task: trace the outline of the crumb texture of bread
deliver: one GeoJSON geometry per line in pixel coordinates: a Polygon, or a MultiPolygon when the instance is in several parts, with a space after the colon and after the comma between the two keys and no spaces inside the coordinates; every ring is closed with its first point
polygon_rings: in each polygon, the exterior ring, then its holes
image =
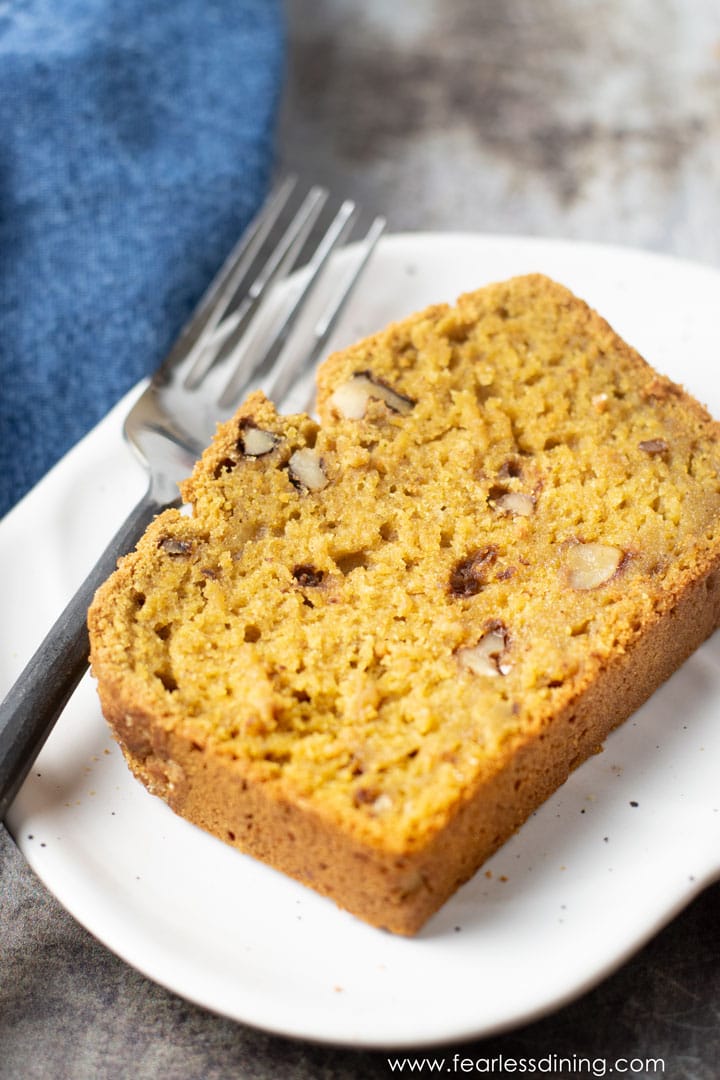
{"type": "Polygon", "coordinates": [[[98,593],[89,614],[92,665],[104,712],[135,775],[184,817],[311,886],[371,924],[412,935],[553,790],[714,631],[720,616],[720,460],[719,428],[700,404],[646,363],[587,305],[547,277],[533,274],[490,286],[414,315],[327,359],[318,371],[318,423],[306,416],[281,416],[261,393],[253,394],[219,431],[181,491],[192,512],[165,511],[98,593]]]}

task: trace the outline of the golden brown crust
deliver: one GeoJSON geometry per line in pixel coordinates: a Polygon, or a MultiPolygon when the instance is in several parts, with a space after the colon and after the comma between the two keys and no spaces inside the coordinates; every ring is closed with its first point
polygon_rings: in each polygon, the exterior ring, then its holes
{"type": "Polygon", "coordinates": [[[720,466],[717,424],[684,390],[653,371],[600,317],[558,284],[533,275],[468,294],[453,308],[437,305],[328,359],[318,373],[320,428],[306,417],[283,417],[258,393],[224,426],[182,489],[195,515],[166,511],[100,592],[89,614],[93,667],[104,712],[135,776],[183,817],[298,879],[374,925],[412,935],[550,793],[711,634],[720,620],[720,466]]]}

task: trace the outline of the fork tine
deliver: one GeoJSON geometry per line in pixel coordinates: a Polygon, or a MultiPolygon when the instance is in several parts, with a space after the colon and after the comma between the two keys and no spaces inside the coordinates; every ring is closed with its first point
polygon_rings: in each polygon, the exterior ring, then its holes
{"type": "MultiPolygon", "coordinates": [[[[298,211],[243,295],[237,307],[223,319],[216,322],[213,333],[207,335],[198,349],[194,365],[186,378],[185,384],[188,389],[195,388],[213,366],[220,363],[235,350],[245,331],[249,322],[272,283],[286,274],[292,269],[318,216],[328,196],[328,191],[316,186],[309,191],[298,211]]],[[[234,291],[239,293],[241,281],[238,277],[234,291]]],[[[253,267],[245,267],[246,272],[253,272],[253,267]]]]}
{"type": "Polygon", "coordinates": [[[297,182],[296,176],[289,176],[275,190],[240,237],[197,305],[188,323],[184,326],[172,348],[153,378],[155,384],[160,385],[167,381],[176,364],[194,353],[200,341],[210,333],[232,300],[252,258],[279,216],[297,182]]]}
{"type": "Polygon", "coordinates": [[[264,350],[248,362],[249,341],[240,351],[235,359],[234,369],[219,398],[219,405],[224,408],[231,406],[252,378],[259,370],[268,368],[275,362],[290,332],[316,284],[330,256],[337,246],[342,243],[352,227],[356,213],[356,204],[347,199],[341,206],[317,247],[307,266],[307,279],[292,305],[276,328],[272,338],[264,350]]]}
{"type": "Polygon", "coordinates": [[[274,191],[248,227],[226,259],[217,276],[202,299],[196,314],[199,332],[195,334],[195,340],[187,354],[189,359],[202,351],[230,307],[243,279],[247,274],[259,251],[283,210],[297,183],[297,178],[291,175],[274,191]]]}
{"type": "Polygon", "coordinates": [[[331,298],[330,302],[317,321],[312,332],[313,340],[309,350],[300,351],[296,354],[288,353],[284,361],[280,363],[266,392],[268,398],[279,406],[293,384],[303,372],[312,368],[318,359],[348,302],[356,286],[386,227],[386,220],[381,217],[375,217],[362,243],[361,257],[352,264],[349,271],[343,280],[339,292],[331,298]]]}

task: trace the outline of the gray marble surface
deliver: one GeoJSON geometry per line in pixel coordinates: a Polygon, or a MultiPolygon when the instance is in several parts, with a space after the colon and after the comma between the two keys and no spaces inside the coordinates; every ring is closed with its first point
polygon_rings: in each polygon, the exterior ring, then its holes
{"type": "MultiPolygon", "coordinates": [[[[463,0],[363,0],[294,0],[289,5],[289,72],[279,133],[279,165],[350,194],[388,215],[392,229],[498,232],[617,242],[681,255],[720,266],[720,6],[716,0],[463,0]]],[[[0,1078],[51,1080],[242,1078],[316,1080],[391,1076],[386,1054],[314,1046],[266,1035],[205,1012],[148,981],[93,940],[37,881],[0,826],[0,1078]]],[[[717,1078],[720,1055],[720,884],[705,892],[615,974],[585,996],[537,1023],[486,1041],[452,1049],[470,1058],[574,1053],[598,1059],[661,1057],[672,1080],[717,1078]]]]}

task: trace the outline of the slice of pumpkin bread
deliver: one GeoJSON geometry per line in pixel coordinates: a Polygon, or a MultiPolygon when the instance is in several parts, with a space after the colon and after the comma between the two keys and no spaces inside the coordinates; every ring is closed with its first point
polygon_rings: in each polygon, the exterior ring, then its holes
{"type": "Polygon", "coordinates": [[[219,431],[182,490],[192,515],[166,510],[98,593],[89,615],[92,664],[104,712],[135,776],[183,817],[300,880],[376,926],[411,935],[587,756],[682,663],[715,628],[720,616],[720,429],[697,402],[652,369],[579,299],[547,278],[535,274],[491,286],[415,315],[326,360],[318,375],[319,425],[306,416],[280,416],[262,394],[254,394],[219,431]]]}

